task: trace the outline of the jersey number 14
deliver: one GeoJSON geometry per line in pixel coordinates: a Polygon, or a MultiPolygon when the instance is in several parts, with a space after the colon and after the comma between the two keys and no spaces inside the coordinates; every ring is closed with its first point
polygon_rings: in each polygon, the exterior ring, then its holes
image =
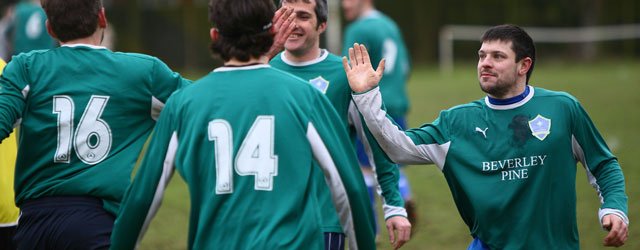
{"type": "Polygon", "coordinates": [[[278,157],[274,153],[274,140],[275,120],[275,116],[258,116],[243,141],[235,157],[235,162],[232,164],[233,154],[233,133],[232,128],[228,121],[221,119],[217,119],[209,122],[208,129],[208,137],[209,141],[215,141],[216,188],[216,194],[226,194],[233,193],[233,166],[235,166],[235,171],[241,176],[254,176],[254,189],[264,191],[272,191],[274,178],[278,173],[278,157]]]}

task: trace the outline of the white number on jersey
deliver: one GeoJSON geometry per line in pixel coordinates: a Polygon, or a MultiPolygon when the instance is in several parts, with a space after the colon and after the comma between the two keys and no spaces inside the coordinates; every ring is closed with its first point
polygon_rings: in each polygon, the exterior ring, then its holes
{"type": "MultiPolygon", "coordinates": [[[[235,171],[241,176],[254,175],[254,190],[271,191],[273,188],[274,177],[278,175],[278,157],[274,153],[274,130],[275,116],[258,116],[243,141],[235,158],[235,171]]],[[[232,169],[233,145],[233,134],[231,126],[226,120],[217,119],[210,122],[208,128],[208,136],[210,141],[215,141],[216,175],[216,194],[227,194],[233,192],[233,173],[232,169]]]]}
{"type": "Polygon", "coordinates": [[[384,41],[383,46],[383,58],[385,58],[385,67],[384,74],[388,74],[393,72],[395,68],[397,59],[398,51],[398,49],[396,43],[391,39],[389,38],[384,41]]]}
{"type": "Polygon", "coordinates": [[[74,130],[73,126],[75,106],[73,100],[68,96],[53,96],[53,113],[58,115],[57,125],[58,129],[57,147],[54,159],[54,163],[69,163],[72,147],[75,147],[75,151],[78,158],[83,162],[90,165],[94,165],[104,160],[110,151],[112,142],[112,134],[109,126],[105,121],[100,118],[109,99],[109,96],[102,96],[92,95],[90,100],[82,116],[74,134],[74,130]]]}

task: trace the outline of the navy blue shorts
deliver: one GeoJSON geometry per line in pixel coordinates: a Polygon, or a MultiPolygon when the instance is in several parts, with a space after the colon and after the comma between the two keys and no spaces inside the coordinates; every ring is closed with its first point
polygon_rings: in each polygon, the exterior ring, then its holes
{"type": "Polygon", "coordinates": [[[16,249],[15,245],[13,242],[13,237],[15,233],[17,226],[9,226],[7,227],[0,227],[0,249],[7,250],[12,250],[16,249]]]}
{"type": "Polygon", "coordinates": [[[110,239],[115,217],[104,209],[102,200],[97,198],[84,196],[67,196],[65,197],[47,197],[25,201],[20,207],[22,212],[14,239],[18,249],[108,249],[110,245],[110,239]]]}
{"type": "Polygon", "coordinates": [[[326,232],[324,233],[325,243],[325,249],[328,250],[344,250],[345,248],[345,234],[343,233],[330,232],[326,232]]]}

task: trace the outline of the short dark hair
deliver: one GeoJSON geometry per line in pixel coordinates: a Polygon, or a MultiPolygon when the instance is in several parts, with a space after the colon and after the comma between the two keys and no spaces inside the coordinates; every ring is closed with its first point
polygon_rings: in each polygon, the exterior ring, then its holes
{"type": "Polygon", "coordinates": [[[481,38],[481,42],[491,41],[495,41],[497,40],[505,42],[511,41],[512,45],[511,49],[515,52],[516,56],[515,60],[517,62],[527,57],[531,58],[532,61],[531,66],[527,73],[526,78],[527,84],[533,71],[536,59],[536,51],[534,43],[531,37],[521,28],[515,25],[509,24],[505,24],[492,27],[483,34],[481,38]]]}
{"type": "Polygon", "coordinates": [[[102,0],[41,0],[41,4],[46,13],[50,26],[60,42],[64,42],[91,36],[96,30],[98,26],[98,16],[102,8],[102,0]]]}
{"type": "MultiPolygon", "coordinates": [[[[327,0],[315,0],[316,5],[315,6],[314,11],[316,15],[317,21],[318,28],[320,24],[327,22],[328,18],[328,13],[327,0]]],[[[301,1],[307,3],[311,3],[311,0],[280,0],[280,5],[281,7],[284,2],[292,3],[296,3],[294,2],[301,1]]]]}
{"type": "Polygon", "coordinates": [[[210,47],[212,52],[219,55],[225,61],[235,58],[241,61],[247,61],[252,58],[256,58],[261,56],[268,52],[274,41],[273,35],[270,31],[275,10],[275,3],[271,0],[210,0],[209,5],[209,18],[214,27],[218,29],[219,35],[217,40],[213,41],[210,47]]]}

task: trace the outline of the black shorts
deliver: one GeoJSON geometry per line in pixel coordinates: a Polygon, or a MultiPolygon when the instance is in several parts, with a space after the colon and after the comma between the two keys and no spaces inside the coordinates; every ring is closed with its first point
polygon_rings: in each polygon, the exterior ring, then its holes
{"type": "Polygon", "coordinates": [[[344,250],[345,248],[345,234],[343,233],[327,232],[324,233],[325,243],[325,249],[328,250],[344,250]]]}
{"type": "Polygon", "coordinates": [[[6,227],[0,227],[0,249],[5,250],[12,250],[16,249],[15,245],[13,242],[13,237],[14,237],[17,226],[8,226],[6,227]]]}
{"type": "Polygon", "coordinates": [[[18,249],[108,249],[110,245],[110,239],[115,217],[104,209],[102,200],[94,197],[76,196],[47,197],[25,201],[20,207],[22,212],[14,239],[18,249]]]}

